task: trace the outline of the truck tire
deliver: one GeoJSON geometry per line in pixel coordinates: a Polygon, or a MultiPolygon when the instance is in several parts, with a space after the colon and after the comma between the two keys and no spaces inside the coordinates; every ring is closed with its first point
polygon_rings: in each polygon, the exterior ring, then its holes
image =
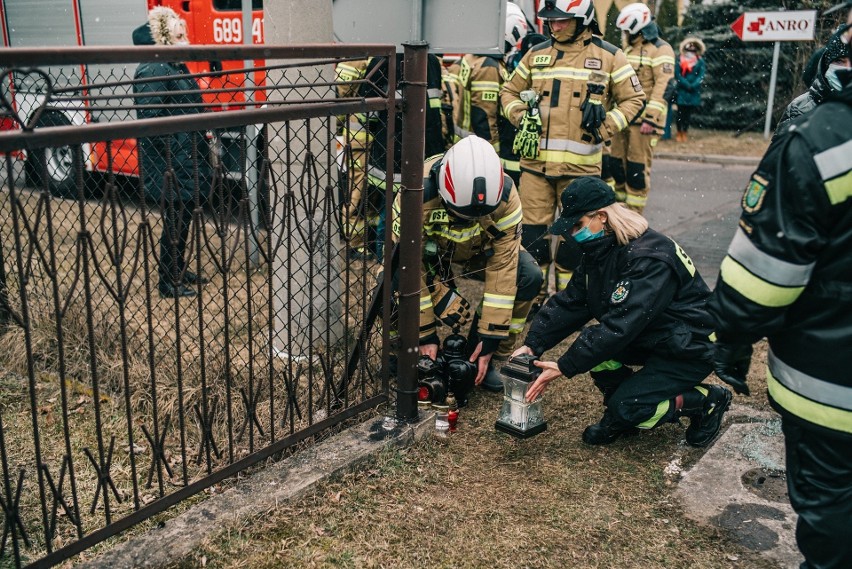
{"type": "MultiPolygon", "coordinates": [[[[82,158],[82,153],[79,146],[61,146],[59,147],[47,147],[28,151],[28,158],[26,164],[26,171],[28,183],[31,187],[41,188],[45,186],[45,182],[42,178],[46,171],[47,178],[46,184],[52,195],[63,198],[77,198],[76,177],[82,158]]],[[[36,127],[67,126],[72,123],[63,115],[58,113],[45,113],[39,120],[36,127]]]]}

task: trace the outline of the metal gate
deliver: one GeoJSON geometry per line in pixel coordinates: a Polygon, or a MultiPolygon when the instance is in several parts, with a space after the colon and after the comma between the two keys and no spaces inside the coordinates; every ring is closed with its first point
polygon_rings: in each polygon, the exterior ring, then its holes
{"type": "MultiPolygon", "coordinates": [[[[391,281],[395,258],[419,258],[419,236],[390,254],[390,239],[382,262],[347,258],[341,232],[340,206],[349,200],[351,169],[368,166],[352,160],[351,142],[336,125],[349,120],[386,121],[387,139],[369,141],[388,156],[380,166],[392,180],[396,88],[395,65],[386,66],[388,77],[367,76],[354,82],[353,96],[339,97],[334,65],[369,58],[395,58],[394,46],[289,46],[4,50],[0,58],[3,113],[0,146],[4,173],[0,201],[0,492],[3,522],[0,564],[48,566],[72,556],[253,465],[395,398],[399,419],[416,418],[414,365],[416,350],[400,349],[400,379],[393,394],[390,317],[391,281]],[[135,74],[138,63],[204,62],[203,71],[177,73],[196,87],[150,92],[135,74]],[[255,62],[229,75],[217,70],[222,60],[255,62]],[[142,176],[116,175],[131,168],[117,160],[139,160],[142,176]],[[168,116],[137,118],[156,108],[169,110],[168,116]]],[[[403,145],[403,197],[404,215],[419,221],[423,111],[425,104],[425,46],[406,46],[405,123],[412,136],[403,145]]],[[[410,275],[403,271],[400,294],[402,346],[417,346],[417,292],[417,260],[410,275]]],[[[379,199],[379,211],[391,211],[392,190],[379,199]]],[[[391,234],[388,228],[371,238],[378,244],[391,234]]]]}

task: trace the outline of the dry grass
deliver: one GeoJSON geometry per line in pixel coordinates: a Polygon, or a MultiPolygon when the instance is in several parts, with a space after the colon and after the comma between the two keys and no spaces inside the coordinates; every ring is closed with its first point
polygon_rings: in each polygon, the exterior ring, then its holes
{"type": "Polygon", "coordinates": [[[693,154],[739,156],[759,157],[763,155],[768,147],[769,141],[764,139],[762,133],[745,132],[737,137],[734,132],[709,130],[691,129],[689,133],[689,139],[685,142],[676,142],[674,138],[667,140],[660,140],[656,148],[657,152],[693,154]]]}

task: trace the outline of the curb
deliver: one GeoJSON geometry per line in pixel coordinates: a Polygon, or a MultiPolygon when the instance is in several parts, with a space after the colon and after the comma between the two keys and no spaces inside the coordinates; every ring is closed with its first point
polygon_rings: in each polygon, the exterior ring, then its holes
{"type": "Polygon", "coordinates": [[[221,494],[209,498],[146,533],[122,543],[82,566],[88,569],[159,567],[175,562],[187,556],[206,541],[249,518],[275,508],[281,502],[301,497],[315,485],[345,471],[350,471],[381,450],[405,446],[424,437],[433,429],[434,419],[431,413],[421,413],[417,423],[397,426],[390,430],[384,429],[382,418],[373,418],[275,464],[266,467],[221,494]]]}
{"type": "Polygon", "coordinates": [[[762,158],[759,157],[752,157],[706,154],[689,154],[665,152],[655,152],[653,158],[660,159],[718,164],[727,165],[757,166],[762,158]]]}

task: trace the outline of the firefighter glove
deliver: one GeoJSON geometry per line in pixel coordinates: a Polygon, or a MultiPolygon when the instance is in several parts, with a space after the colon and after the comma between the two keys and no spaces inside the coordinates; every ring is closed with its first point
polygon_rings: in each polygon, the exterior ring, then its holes
{"type": "Polygon", "coordinates": [[[750,366],[752,351],[752,346],[748,344],[731,344],[716,342],[714,350],[714,369],[717,376],[732,387],[737,394],[751,395],[747,382],[747,374],[750,366]]]}
{"type": "Polygon", "coordinates": [[[518,132],[514,138],[513,149],[514,152],[524,158],[533,159],[538,156],[540,140],[542,128],[541,118],[539,114],[532,114],[527,112],[520,121],[518,132]]]}
{"type": "Polygon", "coordinates": [[[599,130],[606,118],[606,111],[603,104],[603,96],[605,89],[604,83],[589,82],[587,85],[587,93],[586,98],[581,105],[582,116],[581,123],[582,128],[592,135],[596,144],[603,142],[603,138],[600,134],[599,130]]]}
{"type": "Polygon", "coordinates": [[[442,284],[436,290],[437,295],[433,295],[434,312],[437,318],[444,324],[456,330],[462,327],[470,320],[471,314],[471,308],[469,302],[463,297],[459,293],[457,289],[447,287],[442,284]]]}

